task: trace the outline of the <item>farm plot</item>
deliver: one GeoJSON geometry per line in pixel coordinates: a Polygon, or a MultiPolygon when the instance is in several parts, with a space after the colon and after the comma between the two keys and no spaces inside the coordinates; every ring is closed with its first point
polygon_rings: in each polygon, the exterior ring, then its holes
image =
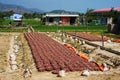
{"type": "MultiPolygon", "coordinates": [[[[89,41],[102,41],[102,38],[102,37],[97,35],[83,32],[66,32],[66,34],[78,37],[89,41]]],[[[105,41],[109,40],[105,37],[103,39],[105,41]]]]}
{"type": "Polygon", "coordinates": [[[7,58],[8,56],[7,55],[9,47],[9,44],[11,36],[12,35],[0,33],[0,73],[5,72],[8,64],[7,63],[7,58]]]}
{"type": "Polygon", "coordinates": [[[67,48],[63,45],[52,39],[45,34],[39,33],[25,33],[25,36],[30,46],[33,56],[34,60],[35,60],[36,66],[39,72],[40,71],[56,71],[60,70],[73,71],[79,71],[83,70],[88,69],[92,71],[96,70],[96,71],[100,70],[96,63],[92,62],[87,62],[89,61],[82,59],[84,58],[81,58],[73,52],[67,48]]]}

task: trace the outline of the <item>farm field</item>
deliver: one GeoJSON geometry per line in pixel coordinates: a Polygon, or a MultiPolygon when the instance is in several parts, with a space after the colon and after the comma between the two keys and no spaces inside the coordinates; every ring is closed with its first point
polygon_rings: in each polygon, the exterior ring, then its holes
{"type": "MultiPolygon", "coordinates": [[[[34,60],[34,56],[32,54],[32,50],[30,46],[30,45],[26,39],[23,33],[14,33],[10,32],[12,33],[0,33],[0,35],[1,41],[0,41],[2,46],[1,46],[0,50],[2,51],[4,51],[0,53],[0,54],[4,56],[4,57],[1,58],[3,62],[6,61],[4,64],[6,65],[3,65],[3,63],[0,63],[0,71],[1,69],[0,76],[0,80],[32,80],[94,80],[118,80],[120,77],[120,66],[114,67],[114,65],[109,67],[111,67],[110,71],[105,72],[99,71],[90,71],[91,73],[91,75],[87,77],[85,76],[81,76],[82,71],[80,71],[66,72],[66,76],[62,78],[63,77],[57,77],[57,74],[52,74],[51,71],[47,71],[45,70],[41,72],[38,72],[38,69],[36,65],[34,60]],[[9,61],[7,56],[9,55],[7,53],[9,50],[12,37],[15,37],[16,35],[18,36],[17,41],[13,42],[16,43],[20,46],[20,48],[16,55],[17,58],[16,59],[18,67],[19,68],[13,71],[7,69],[9,69],[9,61]],[[32,77],[25,78],[23,77],[23,73],[24,69],[26,66],[30,68],[32,71],[32,77]]],[[[115,57],[119,57],[119,56],[114,54],[100,49],[92,54],[89,55],[92,55],[94,57],[97,62],[101,62],[108,61],[108,63],[112,63],[109,60],[110,58],[115,57]],[[108,58],[109,56],[109,59],[107,61],[105,57],[104,59],[105,53],[108,58]]],[[[43,33],[49,36],[50,40],[52,39],[56,40],[55,41],[55,43],[59,43],[59,45],[61,45],[65,42],[62,42],[61,35],[61,33],[57,33],[51,32],[53,33],[43,33]]],[[[68,43],[71,44],[73,46],[76,44],[73,42],[69,39],[69,41],[64,35],[63,39],[65,39],[67,44],[68,43]]],[[[90,47],[86,44],[80,47],[87,46],[87,50],[88,48],[92,48],[94,47],[90,47]]],[[[34,40],[39,42],[38,38],[40,39],[42,39],[38,37],[34,37],[38,40],[34,40]]],[[[71,54],[73,53],[74,55],[74,52],[70,52],[71,54]]],[[[75,48],[78,49],[79,49],[79,47],[75,48]]],[[[53,44],[54,42],[50,43],[53,44]]],[[[32,40],[31,37],[30,39],[32,40]]],[[[48,45],[47,43],[46,45],[48,45]]],[[[42,49],[44,49],[43,47],[42,49]]],[[[66,58],[65,56],[64,58],[66,58]]],[[[62,59],[63,61],[63,58],[62,59]]]]}
{"type": "MultiPolygon", "coordinates": [[[[76,36],[76,37],[84,39],[90,41],[102,41],[102,36],[94,34],[83,32],[67,32],[65,33],[72,36],[76,36]]],[[[107,41],[109,39],[107,38],[103,38],[103,41],[107,41]]]]}
{"type": "Polygon", "coordinates": [[[7,27],[0,27],[0,32],[25,32],[29,29],[26,27],[11,27],[13,28],[7,27]]]}
{"type": "Polygon", "coordinates": [[[90,33],[82,32],[67,32],[64,34],[70,35],[75,37],[75,35],[77,39],[78,38],[84,39],[90,41],[91,41],[91,43],[97,44],[97,45],[106,47],[106,48],[115,50],[120,52],[119,47],[120,49],[120,39],[116,39],[112,38],[112,40],[110,37],[98,35],[99,34],[92,33],[88,32],[90,33]],[[103,38],[102,39],[102,37],[103,37],[103,38]]]}
{"type": "Polygon", "coordinates": [[[81,58],[77,55],[76,55],[75,51],[72,51],[67,48],[63,45],[55,41],[48,37],[44,34],[36,33],[26,33],[25,35],[31,48],[33,55],[34,58],[37,65],[38,71],[46,71],[44,70],[49,71],[55,70],[59,71],[57,70],[73,71],[81,71],[87,69],[94,71],[95,70],[99,70],[98,66],[96,66],[98,65],[92,62],[89,62],[81,58]]]}
{"type": "Polygon", "coordinates": [[[100,32],[107,31],[107,26],[105,25],[100,25],[94,26],[96,25],[92,26],[88,26],[86,27],[85,25],[73,26],[75,25],[67,26],[62,26],[64,25],[60,26],[56,26],[58,25],[54,26],[40,25],[36,26],[33,26],[33,27],[36,32],[40,32],[38,31],[43,32],[54,32],[59,30],[64,32],[68,31],[73,32],[77,31],[76,32],[82,31],[83,32],[89,31],[87,32],[100,32]]]}

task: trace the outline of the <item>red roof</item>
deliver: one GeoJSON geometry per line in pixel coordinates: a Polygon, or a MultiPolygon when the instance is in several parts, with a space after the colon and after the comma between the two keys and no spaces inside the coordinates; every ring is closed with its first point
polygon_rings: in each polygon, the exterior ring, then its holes
{"type": "MultiPolygon", "coordinates": [[[[113,8],[101,8],[103,9],[98,9],[91,12],[108,12],[112,10],[112,9],[113,8]]],[[[113,9],[114,10],[120,12],[120,7],[116,7],[114,8],[113,9]]]]}
{"type": "Polygon", "coordinates": [[[113,9],[117,11],[120,12],[120,7],[116,7],[116,8],[113,9]]]}

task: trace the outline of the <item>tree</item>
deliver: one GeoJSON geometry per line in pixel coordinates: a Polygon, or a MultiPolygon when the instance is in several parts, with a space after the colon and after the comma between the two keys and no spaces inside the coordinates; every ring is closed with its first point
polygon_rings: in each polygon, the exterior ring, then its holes
{"type": "Polygon", "coordinates": [[[41,18],[41,14],[34,12],[32,15],[33,18],[41,18]]]}
{"type": "Polygon", "coordinates": [[[95,9],[88,9],[87,7],[87,11],[85,15],[87,18],[88,23],[93,22],[91,21],[95,19],[95,18],[94,14],[95,16],[95,14],[91,12],[95,9]]]}
{"type": "Polygon", "coordinates": [[[24,18],[28,19],[37,18],[41,18],[41,14],[35,12],[33,13],[25,13],[23,14],[24,18]]]}
{"type": "Polygon", "coordinates": [[[4,19],[3,18],[3,14],[4,13],[0,12],[0,25],[2,23],[4,19]]]}
{"type": "Polygon", "coordinates": [[[32,14],[28,13],[25,13],[23,14],[24,18],[29,19],[30,19],[32,18],[32,14]]]}

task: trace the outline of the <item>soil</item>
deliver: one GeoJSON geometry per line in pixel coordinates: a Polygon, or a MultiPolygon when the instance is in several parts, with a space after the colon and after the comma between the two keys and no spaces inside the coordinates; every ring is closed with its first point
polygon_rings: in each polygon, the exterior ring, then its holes
{"type": "MultiPolygon", "coordinates": [[[[101,62],[106,62],[110,67],[111,68],[110,71],[105,72],[99,71],[90,71],[90,75],[88,76],[81,76],[82,71],[72,72],[66,72],[66,76],[64,77],[58,77],[58,75],[57,74],[53,74],[50,72],[38,72],[35,65],[34,60],[32,56],[31,51],[27,42],[25,38],[23,33],[0,33],[0,45],[1,43],[0,50],[0,80],[120,80],[120,66],[114,66],[114,64],[109,60],[112,58],[120,57],[120,56],[106,51],[100,49],[96,49],[92,52],[88,54],[85,54],[89,56],[90,55],[98,62],[103,63],[101,62]],[[17,60],[18,69],[13,71],[8,71],[9,66],[8,53],[10,46],[11,37],[13,37],[17,35],[18,37],[16,42],[20,47],[20,49],[16,55],[17,57],[16,62],[17,60]],[[25,78],[24,79],[23,74],[25,67],[27,67],[31,69],[32,71],[32,77],[25,78]],[[105,58],[108,57],[108,59],[105,58]]],[[[71,41],[70,40],[70,39],[64,36],[63,39],[66,39],[65,43],[66,42],[72,44],[73,46],[77,45],[78,52],[80,47],[86,47],[88,49],[94,49],[95,47],[87,45],[88,44],[82,45],[82,46],[71,41]]],[[[63,43],[61,39],[61,35],[56,33],[47,33],[47,35],[48,35],[61,43],[63,43]],[[57,39],[56,37],[57,35],[57,39]]],[[[114,45],[115,47],[115,44],[118,45],[116,42],[114,45]]],[[[110,44],[108,45],[113,45],[111,44],[110,44]]],[[[119,45],[118,47],[120,47],[119,45]]]]}

